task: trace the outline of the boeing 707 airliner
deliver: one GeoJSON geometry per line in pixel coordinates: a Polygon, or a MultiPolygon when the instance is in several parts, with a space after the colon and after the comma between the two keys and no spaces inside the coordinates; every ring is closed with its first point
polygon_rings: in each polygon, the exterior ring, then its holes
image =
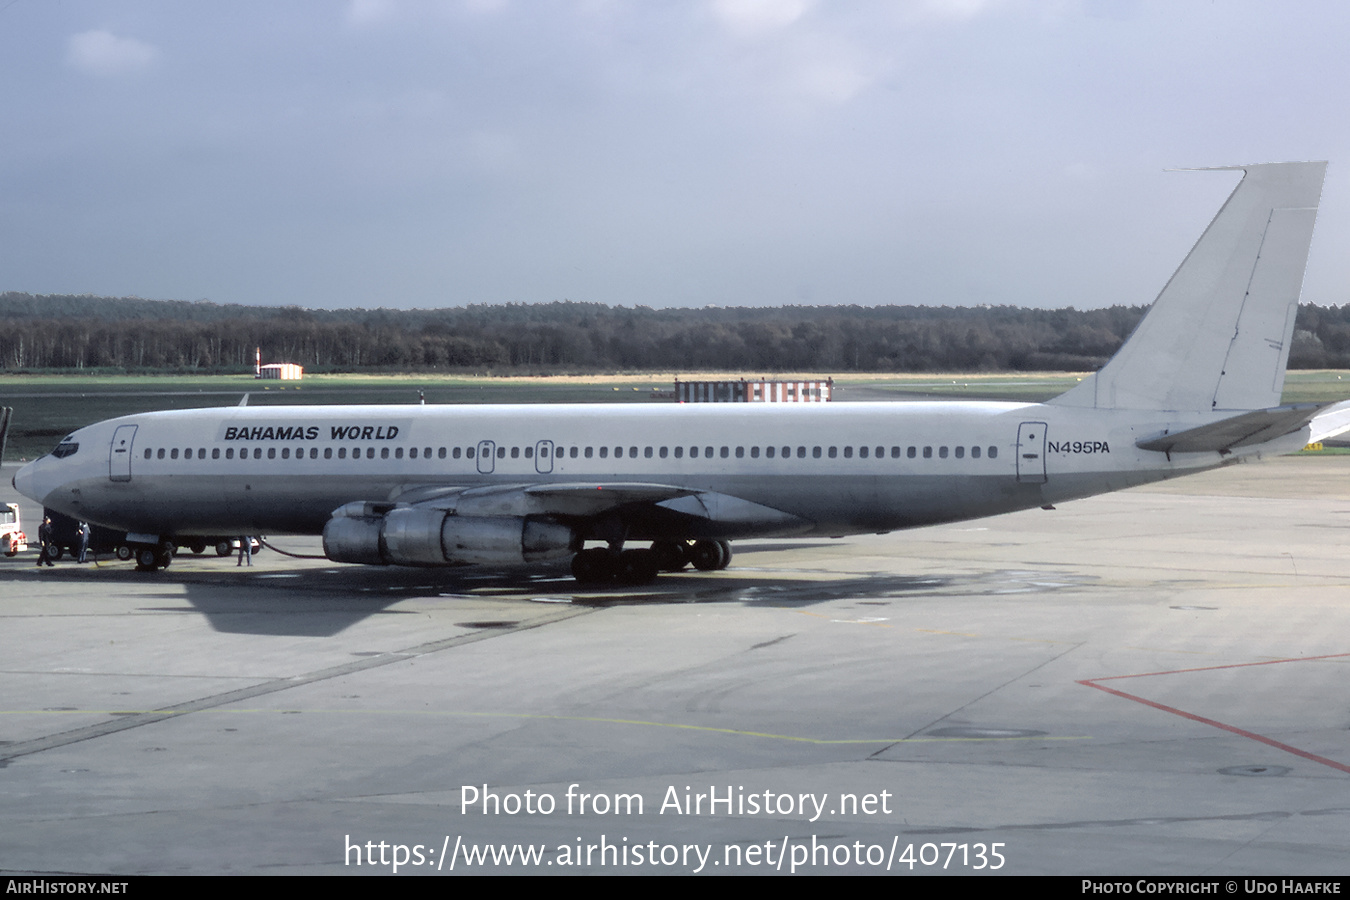
{"type": "Polygon", "coordinates": [[[582,583],[645,583],[664,569],[725,567],[736,538],[879,533],[1035,508],[1297,449],[1350,427],[1350,405],[1280,405],[1287,359],[1326,163],[1311,162],[1244,166],[1242,180],[1129,339],[1102,369],[1049,403],[955,402],[905,403],[231,407],[131,415],[80,428],[15,475],[15,488],[49,509],[123,532],[142,569],[166,567],[172,547],[209,535],[321,533],[327,557],[337,562],[415,566],[506,566],[571,559],[572,573],[582,583]]]}

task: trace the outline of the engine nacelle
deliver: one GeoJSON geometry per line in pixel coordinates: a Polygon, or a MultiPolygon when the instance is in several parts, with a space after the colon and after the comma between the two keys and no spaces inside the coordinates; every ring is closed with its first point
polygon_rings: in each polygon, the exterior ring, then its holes
{"type": "Polygon", "coordinates": [[[579,542],[572,528],[543,517],[458,517],[443,510],[396,506],[381,515],[371,504],[350,504],[336,511],[324,528],[323,540],[326,557],[334,561],[381,565],[389,564],[411,566],[482,565],[508,566],[565,558],[577,550],[579,542]]]}

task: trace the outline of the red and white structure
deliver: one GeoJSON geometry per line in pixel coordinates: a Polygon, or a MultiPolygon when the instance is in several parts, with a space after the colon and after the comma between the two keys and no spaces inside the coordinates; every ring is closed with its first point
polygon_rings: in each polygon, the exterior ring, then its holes
{"type": "Polygon", "coordinates": [[[675,379],[675,400],[679,402],[830,402],[832,392],[832,378],[821,380],[790,381],[761,379],[757,381],[738,380],[734,381],[682,381],[675,379]]]}
{"type": "Polygon", "coordinates": [[[262,365],[260,348],[256,348],[255,357],[255,379],[301,380],[303,376],[303,367],[297,364],[285,363],[262,365]]]}

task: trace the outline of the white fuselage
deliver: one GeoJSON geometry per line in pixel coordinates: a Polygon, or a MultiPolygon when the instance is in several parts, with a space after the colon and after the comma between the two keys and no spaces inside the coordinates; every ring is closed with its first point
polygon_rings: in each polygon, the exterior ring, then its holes
{"type": "MultiPolygon", "coordinates": [[[[989,402],[923,402],[919,403],[562,405],[237,407],[149,413],[118,418],[81,429],[62,442],[79,448],[60,459],[51,454],[23,468],[14,481],[19,491],[50,508],[110,528],[169,536],[191,534],[320,533],[334,511],[349,502],[394,499],[419,489],[512,485],[639,483],[672,486],[730,496],[788,514],[794,522],[722,523],[716,536],[730,538],[772,533],[841,535],[885,531],[1027,509],[1211,468],[1241,456],[1213,453],[1167,454],[1137,449],[1135,441],[1162,431],[1203,424],[1216,416],[989,402]]],[[[1298,449],[1300,437],[1294,435],[1266,453],[1298,449]]]]}

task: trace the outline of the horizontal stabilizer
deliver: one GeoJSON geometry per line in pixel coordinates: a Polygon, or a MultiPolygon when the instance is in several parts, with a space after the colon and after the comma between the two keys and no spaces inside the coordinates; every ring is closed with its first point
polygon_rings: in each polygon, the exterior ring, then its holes
{"type": "Polygon", "coordinates": [[[1295,432],[1309,425],[1319,414],[1328,409],[1327,405],[1309,404],[1297,404],[1252,411],[1201,426],[1138,441],[1135,445],[1142,449],[1163,452],[1225,452],[1270,441],[1295,432]]]}
{"type": "Polygon", "coordinates": [[[1350,401],[1343,401],[1323,409],[1311,423],[1309,442],[1314,443],[1338,436],[1350,430],[1350,401]]]}

